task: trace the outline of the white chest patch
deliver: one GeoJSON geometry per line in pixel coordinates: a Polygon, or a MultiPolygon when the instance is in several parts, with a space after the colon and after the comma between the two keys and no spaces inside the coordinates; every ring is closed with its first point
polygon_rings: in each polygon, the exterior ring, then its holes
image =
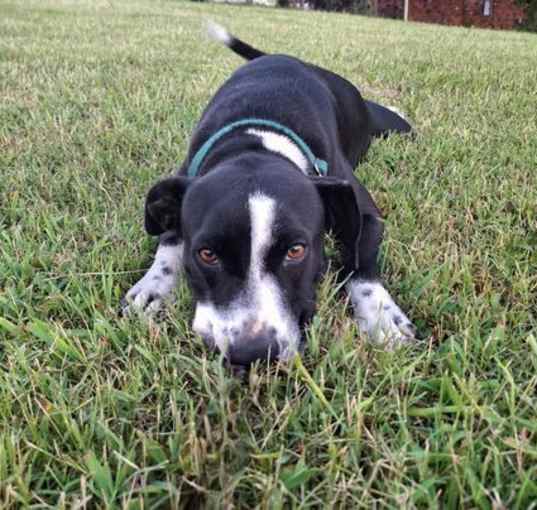
{"type": "Polygon", "coordinates": [[[285,157],[295,164],[303,173],[307,174],[308,162],[305,156],[296,144],[290,139],[284,135],[268,131],[260,130],[251,128],[246,131],[247,134],[254,135],[260,138],[264,147],[268,150],[275,152],[285,157]]]}
{"type": "Polygon", "coordinates": [[[220,351],[225,353],[238,338],[244,339],[250,337],[253,343],[259,334],[268,334],[276,339],[280,347],[280,359],[290,358],[297,352],[301,335],[296,319],[292,317],[281,291],[274,277],[266,271],[264,260],[268,251],[272,247],[277,205],[275,199],[257,193],[250,196],[248,202],[251,225],[251,256],[247,279],[240,295],[226,307],[216,307],[212,302],[199,302],[196,307],[193,329],[200,335],[211,338],[220,351]]]}

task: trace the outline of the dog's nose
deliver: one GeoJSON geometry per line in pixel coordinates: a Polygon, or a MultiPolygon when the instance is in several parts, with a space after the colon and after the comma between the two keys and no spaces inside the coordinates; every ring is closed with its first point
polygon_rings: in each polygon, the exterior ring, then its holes
{"type": "Polygon", "coordinates": [[[230,364],[237,365],[247,366],[258,360],[272,360],[277,358],[279,354],[279,345],[273,335],[267,334],[260,334],[252,337],[244,337],[240,338],[229,347],[227,358],[230,364]]]}

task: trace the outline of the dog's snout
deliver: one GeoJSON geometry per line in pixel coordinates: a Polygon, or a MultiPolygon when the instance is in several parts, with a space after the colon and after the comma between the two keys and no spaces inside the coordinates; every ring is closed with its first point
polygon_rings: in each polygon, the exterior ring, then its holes
{"type": "Polygon", "coordinates": [[[240,338],[235,342],[229,346],[227,357],[228,361],[233,365],[238,365],[247,366],[253,363],[257,360],[273,360],[278,358],[280,349],[277,341],[274,335],[268,331],[264,330],[253,336],[245,336],[240,338]]]}

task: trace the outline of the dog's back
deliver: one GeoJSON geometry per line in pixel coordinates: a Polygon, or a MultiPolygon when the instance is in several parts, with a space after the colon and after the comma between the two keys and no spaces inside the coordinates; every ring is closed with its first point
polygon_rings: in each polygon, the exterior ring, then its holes
{"type": "Polygon", "coordinates": [[[372,137],[385,136],[391,132],[408,133],[413,130],[406,120],[390,109],[364,99],[356,87],[346,79],[332,72],[287,55],[268,55],[230,34],[226,29],[210,21],[207,29],[211,38],[224,45],[240,56],[250,61],[236,71],[217,93],[205,111],[191,145],[202,143],[202,139],[216,128],[214,120],[232,121],[236,111],[249,111],[251,115],[263,118],[268,116],[286,125],[290,124],[300,129],[301,125],[309,126],[306,133],[318,134],[317,139],[306,140],[327,157],[331,157],[329,151],[336,143],[353,167],[361,160],[367,151],[372,137]],[[339,134],[339,140],[331,139],[334,132],[339,134]]]}

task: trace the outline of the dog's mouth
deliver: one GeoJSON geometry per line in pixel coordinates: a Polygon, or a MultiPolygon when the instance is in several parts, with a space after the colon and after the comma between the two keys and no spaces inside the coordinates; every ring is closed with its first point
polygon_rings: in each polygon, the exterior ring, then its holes
{"type": "Polygon", "coordinates": [[[293,357],[298,350],[301,343],[302,329],[299,322],[288,307],[272,306],[269,302],[260,308],[253,306],[242,306],[242,303],[233,303],[225,307],[218,307],[209,302],[197,302],[193,326],[193,330],[200,335],[208,348],[222,353],[231,365],[248,366],[257,361],[272,361],[277,360],[284,361],[293,357]]]}

